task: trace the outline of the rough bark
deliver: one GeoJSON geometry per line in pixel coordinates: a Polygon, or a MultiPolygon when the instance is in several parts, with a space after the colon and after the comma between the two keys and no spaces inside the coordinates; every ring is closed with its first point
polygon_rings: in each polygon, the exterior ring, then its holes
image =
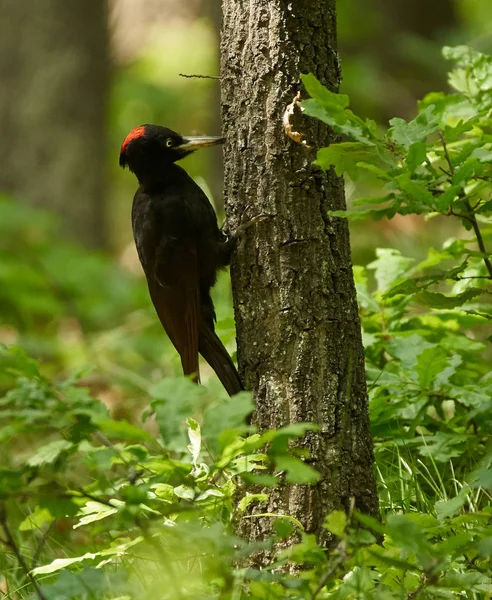
{"type": "MultiPolygon", "coordinates": [[[[237,225],[243,219],[260,213],[266,217],[244,235],[235,253],[231,269],[237,329],[239,367],[248,387],[253,390],[257,408],[255,421],[261,430],[303,420],[319,424],[320,431],[307,437],[311,465],[321,473],[320,483],[314,487],[286,486],[272,496],[268,507],[261,506],[259,512],[289,513],[302,521],[307,530],[322,536],[323,517],[333,509],[348,509],[352,498],[357,509],[373,515],[377,513],[372,444],[370,435],[362,342],[351,263],[348,226],[346,220],[328,217],[328,211],[345,208],[343,182],[332,173],[325,174],[312,164],[316,154],[286,137],[282,124],[282,114],[301,87],[299,74],[312,72],[327,86],[336,91],[341,77],[337,53],[335,0],[305,0],[296,3],[283,0],[223,0],[223,23],[221,41],[222,112],[226,143],[224,148],[226,209],[230,223],[237,225]]],[[[301,118],[297,125],[306,133],[309,144],[318,149],[333,141],[330,133],[321,123],[301,118]]],[[[247,519],[242,533],[256,540],[269,530],[271,519],[247,519]]]]}
{"type": "Polygon", "coordinates": [[[3,135],[0,150],[0,188],[21,201],[53,210],[61,215],[68,234],[94,246],[102,246],[105,240],[104,219],[104,190],[106,155],[106,104],[109,64],[107,44],[107,26],[106,3],[102,0],[37,0],[31,3],[24,0],[0,0],[1,15],[0,24],[0,129],[3,135]]]}

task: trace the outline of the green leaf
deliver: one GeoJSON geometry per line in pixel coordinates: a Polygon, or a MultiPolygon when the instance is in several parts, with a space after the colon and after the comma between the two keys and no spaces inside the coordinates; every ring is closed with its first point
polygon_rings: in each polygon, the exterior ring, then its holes
{"type": "Polygon", "coordinates": [[[376,253],[377,259],[367,265],[367,269],[374,269],[379,291],[386,291],[396,279],[406,276],[410,266],[414,263],[414,259],[403,257],[397,249],[377,248],[376,253]]]}
{"type": "Polygon", "coordinates": [[[414,368],[420,387],[425,390],[431,388],[432,384],[439,373],[440,374],[448,365],[448,360],[447,353],[443,348],[437,347],[429,347],[431,348],[426,348],[417,356],[417,363],[414,368]]]}
{"type": "Polygon", "coordinates": [[[477,148],[471,153],[471,157],[476,158],[481,162],[487,163],[492,162],[492,150],[484,148],[477,148]]]}
{"type": "Polygon", "coordinates": [[[441,194],[437,196],[435,201],[436,207],[439,211],[443,212],[447,212],[451,206],[456,197],[462,192],[462,187],[459,185],[451,185],[441,194]]]}
{"type": "Polygon", "coordinates": [[[378,156],[375,149],[359,142],[344,142],[342,143],[334,144],[326,148],[322,148],[318,151],[315,163],[323,169],[328,170],[332,165],[335,169],[337,175],[343,175],[346,171],[354,182],[359,176],[358,162],[378,162],[378,156]]]}
{"type": "Polygon", "coordinates": [[[439,388],[441,385],[449,383],[450,378],[456,373],[458,367],[463,361],[462,357],[458,354],[454,354],[453,356],[447,358],[446,363],[447,363],[436,376],[434,380],[435,388],[439,388]]]}
{"type": "MultiPolygon", "coordinates": [[[[376,546],[367,550],[370,555],[376,559],[377,563],[381,563],[402,572],[418,570],[418,567],[413,563],[409,561],[404,561],[397,558],[392,557],[390,554],[385,552],[383,548],[376,546]]],[[[392,600],[393,600],[394,596],[391,596],[392,600]]]]}
{"type": "Polygon", "coordinates": [[[492,557],[492,537],[488,537],[479,541],[477,545],[477,551],[480,556],[488,558],[492,557]]]}
{"type": "Polygon", "coordinates": [[[343,110],[349,106],[349,96],[331,92],[324,86],[320,82],[312,73],[307,74],[301,74],[301,79],[307,92],[311,97],[327,106],[331,106],[336,109],[343,110]]]}
{"type": "Polygon", "coordinates": [[[343,584],[340,590],[343,595],[338,595],[338,597],[353,598],[367,598],[371,596],[374,591],[375,585],[369,568],[365,567],[356,566],[346,574],[343,580],[343,584]]]}
{"type": "Polygon", "coordinates": [[[301,103],[303,112],[308,116],[316,118],[324,122],[332,127],[334,131],[342,135],[346,135],[358,141],[371,146],[374,144],[369,133],[365,131],[363,123],[358,120],[352,112],[348,110],[341,110],[335,105],[331,106],[321,105],[317,100],[309,99],[301,103]]]}
{"type": "Polygon", "coordinates": [[[214,452],[222,452],[224,448],[236,438],[238,434],[247,431],[246,417],[254,410],[254,405],[251,392],[242,392],[231,398],[227,397],[222,399],[218,398],[212,405],[207,407],[204,412],[204,420],[202,435],[206,441],[209,448],[214,452]]]}
{"type": "Polygon", "coordinates": [[[94,501],[87,502],[80,510],[81,516],[77,524],[74,525],[74,529],[95,522],[105,519],[117,513],[119,509],[124,503],[119,500],[112,499],[112,503],[116,506],[110,506],[94,501]]]}
{"type": "Polygon", "coordinates": [[[80,563],[86,560],[92,560],[105,557],[112,557],[120,559],[126,552],[129,548],[141,543],[144,538],[140,536],[127,542],[120,543],[116,542],[114,546],[95,553],[89,553],[79,556],[70,558],[56,559],[49,564],[36,568],[31,571],[31,574],[35,576],[40,575],[50,574],[75,564],[80,563]]]}
{"type": "Polygon", "coordinates": [[[325,88],[321,84],[311,73],[307,75],[301,75],[301,78],[311,98],[302,102],[301,107],[304,113],[309,116],[317,118],[328,124],[338,133],[347,135],[360,142],[367,145],[373,146],[376,141],[375,133],[376,127],[374,122],[367,120],[365,122],[348,109],[348,97],[343,95],[334,93],[325,88]]]}
{"type": "Polygon", "coordinates": [[[475,470],[470,475],[470,486],[473,488],[477,488],[492,489],[492,468],[488,468],[475,470]]]}
{"type": "Polygon", "coordinates": [[[276,468],[286,472],[286,481],[289,483],[294,483],[308,485],[312,485],[318,482],[320,478],[320,474],[313,468],[298,458],[286,455],[274,456],[274,459],[276,468]]]}
{"type": "Polygon", "coordinates": [[[425,141],[418,142],[412,143],[408,149],[407,155],[404,161],[412,174],[426,159],[427,155],[427,151],[425,141]]]}
{"type": "Polygon", "coordinates": [[[73,517],[78,513],[79,507],[74,500],[71,499],[58,497],[52,489],[48,491],[51,495],[42,496],[40,499],[40,508],[46,508],[55,520],[58,518],[73,517]]]}
{"type": "Polygon", "coordinates": [[[294,532],[295,528],[291,521],[283,518],[279,518],[274,521],[274,528],[277,536],[283,539],[287,538],[294,532]]]}
{"type": "Polygon", "coordinates": [[[262,435],[262,439],[266,442],[272,441],[280,437],[295,438],[302,437],[309,431],[319,431],[319,424],[302,422],[300,423],[294,423],[275,429],[269,430],[262,435]]]}
{"type": "Polygon", "coordinates": [[[154,441],[152,436],[147,431],[124,420],[101,419],[96,421],[99,428],[108,438],[114,438],[112,437],[150,442],[154,441]]]}
{"type": "MultiPolygon", "coordinates": [[[[457,124],[453,125],[447,125],[444,127],[443,134],[446,143],[459,141],[464,134],[472,130],[475,122],[477,121],[477,115],[471,118],[466,120],[460,119],[457,124]]],[[[453,157],[452,162],[454,163],[453,157]]],[[[453,97],[458,97],[457,95],[453,97]]],[[[454,96],[450,96],[451,98],[454,96]]]]}
{"type": "Polygon", "coordinates": [[[492,590],[492,586],[490,586],[490,578],[484,574],[476,572],[460,572],[451,570],[447,570],[440,581],[440,586],[447,588],[452,588],[460,592],[463,590],[469,589],[473,590],[478,584],[485,584],[490,591],[492,590]]]}
{"type": "Polygon", "coordinates": [[[453,434],[438,431],[435,435],[425,437],[424,440],[426,445],[421,447],[419,451],[422,456],[431,456],[435,461],[444,463],[448,461],[452,458],[459,457],[465,452],[466,448],[465,443],[468,439],[467,435],[451,433],[453,434]]]}
{"type": "Polygon", "coordinates": [[[424,290],[418,293],[416,297],[417,303],[434,308],[449,309],[459,307],[480,295],[484,293],[484,290],[480,288],[469,288],[461,293],[453,296],[449,296],[439,293],[424,290]]]}
{"type": "Polygon", "coordinates": [[[466,184],[469,180],[474,178],[474,177],[482,175],[484,170],[484,165],[479,159],[474,157],[471,157],[466,160],[462,166],[455,171],[452,181],[454,185],[466,184]]]}
{"type": "Polygon", "coordinates": [[[164,501],[172,502],[174,495],[174,490],[172,485],[162,483],[152,484],[151,488],[157,497],[164,501]]]}
{"type": "Polygon", "coordinates": [[[448,114],[453,114],[453,124],[457,121],[453,111],[456,111],[456,107],[462,105],[464,99],[462,95],[458,94],[447,94],[443,92],[431,92],[424,97],[424,99],[418,102],[418,106],[420,113],[429,106],[434,105],[434,113],[439,115],[441,120],[445,121],[448,114]]]}
{"type": "Polygon", "coordinates": [[[460,491],[458,495],[451,499],[446,501],[439,501],[435,503],[435,509],[437,518],[442,522],[447,518],[454,516],[457,512],[461,510],[467,500],[467,494],[469,494],[470,490],[468,486],[464,486],[460,491]]]}
{"type": "Polygon", "coordinates": [[[267,494],[261,493],[252,494],[247,492],[246,495],[242,497],[237,506],[238,512],[244,512],[249,505],[254,502],[266,502],[269,498],[267,494]]]}
{"type": "Polygon", "coordinates": [[[364,526],[381,535],[386,534],[386,527],[378,520],[370,516],[360,512],[356,510],[353,514],[359,522],[361,522],[364,526]]]}
{"type": "Polygon", "coordinates": [[[402,367],[412,370],[418,362],[418,356],[422,354],[425,349],[434,348],[436,345],[429,342],[426,339],[419,335],[414,333],[412,335],[394,339],[391,343],[387,345],[387,352],[392,356],[398,358],[401,362],[402,367]]]}
{"type": "Polygon", "coordinates": [[[24,375],[29,378],[32,378],[43,381],[47,381],[41,376],[39,369],[39,363],[33,359],[29,357],[25,350],[22,347],[14,345],[9,347],[2,345],[0,345],[1,352],[15,359],[14,365],[10,367],[12,371],[20,375],[24,375]]]}
{"type": "Polygon", "coordinates": [[[424,531],[413,521],[406,516],[402,515],[389,515],[387,523],[387,531],[395,543],[408,551],[422,555],[429,555],[432,551],[432,546],[427,540],[424,531]]]}
{"type": "Polygon", "coordinates": [[[384,207],[380,209],[349,210],[344,210],[328,211],[328,215],[332,217],[339,217],[348,218],[353,221],[360,220],[366,220],[369,218],[377,221],[385,217],[389,219],[393,218],[396,213],[396,209],[390,206],[388,207],[384,207]]]}
{"type": "Polygon", "coordinates": [[[174,494],[179,498],[181,498],[187,500],[194,500],[196,495],[195,491],[192,487],[184,485],[181,485],[174,488],[174,494]]]}
{"type": "MultiPolygon", "coordinates": [[[[399,189],[412,199],[418,203],[421,203],[430,208],[434,207],[435,202],[433,194],[428,190],[424,182],[417,180],[411,178],[409,173],[405,173],[395,178],[395,181],[399,189]]],[[[420,208],[415,206],[415,212],[419,212],[420,208]]]]}
{"type": "Polygon", "coordinates": [[[474,536],[470,533],[467,532],[463,533],[459,533],[448,538],[437,545],[437,553],[442,557],[457,556],[461,556],[475,545],[473,543],[474,536]]]}
{"type": "Polygon", "coordinates": [[[264,474],[253,473],[245,472],[240,472],[240,475],[243,481],[249,484],[254,485],[265,487],[273,487],[278,485],[279,481],[278,477],[270,475],[264,474]]]}
{"type": "Polygon", "coordinates": [[[63,452],[72,448],[73,444],[66,440],[57,440],[43,446],[36,451],[37,452],[27,460],[27,464],[32,467],[40,466],[44,464],[49,464],[54,462],[63,452]]]}
{"type": "Polygon", "coordinates": [[[387,290],[383,295],[383,299],[389,299],[399,295],[409,296],[414,294],[420,291],[426,285],[419,285],[422,279],[418,278],[414,278],[412,279],[408,279],[394,285],[387,290]]]}
{"type": "Polygon", "coordinates": [[[19,531],[29,531],[41,528],[45,523],[51,523],[54,519],[47,508],[40,508],[38,505],[31,514],[23,520],[19,526],[19,531]]]}
{"type": "MultiPolygon", "coordinates": [[[[387,182],[391,182],[392,178],[387,171],[371,163],[367,163],[362,161],[357,164],[358,168],[364,170],[368,171],[377,177],[377,178],[387,182]]],[[[390,155],[384,155],[384,163],[386,164],[386,168],[390,166],[393,168],[396,166],[396,162],[394,160],[390,155]]],[[[378,158],[382,157],[381,156],[381,150],[379,147],[378,158]]],[[[384,198],[388,199],[388,195],[384,198]]]]}
{"type": "MultiPolygon", "coordinates": [[[[111,598],[111,600],[119,600],[114,595],[118,593],[123,593],[128,590],[129,584],[125,573],[121,572],[117,573],[113,573],[90,567],[86,567],[80,572],[76,573],[66,570],[62,571],[55,582],[51,585],[45,584],[41,585],[42,596],[48,600],[93,600],[105,598],[111,598]]],[[[130,596],[119,596],[120,600],[130,600],[130,596]]]]}
{"type": "Polygon", "coordinates": [[[189,379],[182,377],[176,378],[168,378],[164,379],[154,386],[150,391],[152,398],[152,405],[156,414],[156,419],[159,426],[162,438],[168,443],[180,441],[184,442],[184,426],[187,418],[201,407],[205,398],[206,392],[205,388],[197,385],[189,379]]]}
{"type": "Polygon", "coordinates": [[[456,67],[449,75],[449,81],[451,85],[481,107],[485,109],[490,108],[492,97],[492,56],[482,54],[474,50],[467,46],[459,46],[455,47],[443,47],[443,55],[446,59],[456,61],[456,67]]]}
{"type": "Polygon", "coordinates": [[[400,118],[393,118],[390,122],[391,128],[387,131],[388,138],[397,144],[407,149],[413,144],[425,141],[429,135],[437,131],[439,124],[439,116],[434,113],[435,105],[429,105],[412,121],[408,122],[400,118]]]}
{"type": "Polygon", "coordinates": [[[343,539],[346,535],[345,531],[347,524],[347,516],[345,512],[340,510],[335,510],[325,517],[323,527],[336,536],[343,539]]]}

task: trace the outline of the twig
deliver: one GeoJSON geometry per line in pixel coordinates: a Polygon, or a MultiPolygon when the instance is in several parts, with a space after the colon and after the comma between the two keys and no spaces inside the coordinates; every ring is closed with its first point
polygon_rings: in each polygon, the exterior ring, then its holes
{"type": "Polygon", "coordinates": [[[324,572],[319,583],[317,587],[311,596],[311,600],[315,600],[318,595],[329,580],[334,574],[341,565],[348,557],[346,553],[346,540],[342,540],[337,546],[334,551],[339,555],[337,559],[333,561],[332,565],[324,572]]]}
{"type": "Polygon", "coordinates": [[[179,73],[179,76],[185,78],[192,78],[205,79],[220,80],[220,76],[213,76],[198,74],[187,74],[179,73]]]}
{"type": "Polygon", "coordinates": [[[81,497],[86,498],[100,504],[107,506],[111,508],[117,508],[110,501],[100,497],[91,494],[87,492],[82,489],[77,489],[71,494],[67,494],[67,498],[77,498],[81,497]]]}
{"type": "MultiPolygon", "coordinates": [[[[324,572],[319,582],[317,587],[311,596],[310,600],[315,600],[318,595],[329,580],[348,557],[347,550],[347,539],[342,539],[333,551],[339,555],[328,568],[324,572]]],[[[350,526],[352,521],[354,508],[355,508],[355,498],[351,496],[347,519],[346,529],[350,526]]]]}
{"type": "Polygon", "coordinates": [[[55,522],[56,521],[52,521],[46,528],[36,549],[33,556],[32,561],[32,568],[33,570],[36,566],[40,556],[43,548],[48,538],[50,532],[55,522]]]}
{"type": "Polygon", "coordinates": [[[5,506],[2,502],[0,505],[0,522],[6,539],[5,542],[7,546],[11,549],[14,554],[26,577],[31,583],[37,594],[40,600],[47,600],[37,582],[31,572],[17,545],[8,525],[5,506]]]}
{"type": "Polygon", "coordinates": [[[486,249],[480,229],[475,215],[468,199],[464,200],[465,208],[470,212],[470,221],[475,234],[476,239],[481,253],[484,254],[483,259],[488,271],[490,278],[492,278],[492,264],[490,260],[487,255],[488,254],[486,249]]]}
{"type": "MultiPolygon", "coordinates": [[[[471,224],[481,253],[484,254],[483,259],[489,274],[490,278],[492,278],[492,264],[487,255],[487,252],[479,226],[473,209],[468,199],[464,195],[463,199],[465,207],[469,215],[459,215],[463,218],[466,218],[471,224]]],[[[444,137],[441,131],[439,131],[439,135],[443,148],[446,161],[449,167],[450,176],[454,178],[455,171],[452,163],[450,157],[444,137]]]]}
{"type": "MultiPolygon", "coordinates": [[[[105,446],[112,450],[122,461],[127,467],[131,468],[132,466],[130,462],[126,459],[121,451],[117,449],[111,441],[99,431],[94,431],[93,436],[98,440],[105,446]]],[[[137,465],[141,468],[142,472],[146,471],[152,474],[152,471],[147,467],[139,463],[137,465]]],[[[139,476],[143,484],[146,481],[139,474],[139,476]]]]}
{"type": "Polygon", "coordinates": [[[432,585],[438,582],[440,578],[444,575],[444,572],[439,573],[435,572],[430,572],[426,571],[422,573],[418,587],[412,592],[407,595],[407,600],[414,600],[419,597],[424,590],[427,586],[432,585]]]}
{"type": "Polygon", "coordinates": [[[451,161],[450,157],[444,137],[442,131],[439,131],[439,136],[444,150],[446,161],[449,167],[450,174],[453,178],[455,172],[454,167],[451,161]]]}
{"type": "Polygon", "coordinates": [[[458,276],[452,277],[453,280],[458,281],[470,279],[488,279],[486,280],[492,279],[492,277],[483,275],[484,276],[458,276]]]}

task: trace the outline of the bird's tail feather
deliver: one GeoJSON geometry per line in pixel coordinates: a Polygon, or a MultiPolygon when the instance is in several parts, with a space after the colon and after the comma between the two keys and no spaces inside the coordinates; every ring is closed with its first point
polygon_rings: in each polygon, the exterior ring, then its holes
{"type": "Polygon", "coordinates": [[[231,397],[244,389],[238,373],[234,364],[229,354],[216,334],[213,330],[205,325],[201,325],[199,332],[199,352],[214,370],[222,384],[231,397]]]}

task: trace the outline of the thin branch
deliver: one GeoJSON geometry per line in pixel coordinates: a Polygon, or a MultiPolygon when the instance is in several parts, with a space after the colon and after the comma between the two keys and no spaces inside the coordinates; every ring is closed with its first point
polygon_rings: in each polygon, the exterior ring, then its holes
{"type": "Polygon", "coordinates": [[[418,598],[427,586],[433,585],[439,581],[444,574],[443,570],[440,573],[436,572],[432,572],[432,570],[429,570],[422,573],[418,587],[412,592],[407,595],[407,600],[414,600],[418,598]]]}
{"type": "Polygon", "coordinates": [[[468,199],[464,200],[465,208],[469,211],[470,215],[470,221],[475,234],[480,251],[484,255],[483,259],[488,271],[490,277],[492,278],[492,264],[490,260],[487,255],[488,253],[486,249],[480,229],[475,215],[468,199]]]}
{"type": "Polygon", "coordinates": [[[53,520],[45,530],[37,547],[34,553],[32,560],[32,569],[35,568],[39,559],[43,548],[48,538],[50,532],[55,523],[53,520]]]}
{"type": "Polygon", "coordinates": [[[450,174],[453,178],[455,172],[454,167],[451,161],[450,156],[448,152],[447,146],[442,132],[440,131],[439,130],[439,135],[444,150],[446,161],[449,167],[450,174]]]}
{"type": "Polygon", "coordinates": [[[187,74],[179,73],[179,76],[183,78],[190,78],[205,79],[220,80],[220,76],[214,76],[198,74],[187,74]]]}
{"type": "MultiPolygon", "coordinates": [[[[342,564],[348,559],[347,548],[347,539],[342,539],[336,547],[334,551],[338,556],[328,568],[324,572],[316,588],[311,596],[310,600],[315,600],[324,587],[342,564]]],[[[351,526],[355,504],[355,498],[351,496],[347,519],[346,529],[351,526]]]]}
{"type": "Polygon", "coordinates": [[[16,557],[18,562],[26,577],[31,583],[40,600],[47,600],[28,566],[17,545],[8,525],[5,506],[2,502],[0,505],[0,524],[3,530],[6,539],[5,543],[12,551],[16,557]]]}
{"type": "Polygon", "coordinates": [[[117,508],[110,501],[100,497],[91,494],[87,492],[82,489],[77,489],[71,494],[67,494],[66,497],[71,498],[76,498],[81,497],[86,498],[100,504],[107,506],[111,508],[117,508]]]}
{"type": "Polygon", "coordinates": [[[452,277],[453,280],[458,281],[470,279],[484,279],[488,280],[492,279],[492,277],[483,275],[484,276],[458,276],[452,277]]]}
{"type": "MultiPolygon", "coordinates": [[[[469,215],[458,215],[462,218],[466,218],[471,224],[479,247],[480,251],[484,255],[483,259],[489,274],[490,278],[492,278],[492,264],[487,255],[487,252],[479,226],[476,217],[474,209],[465,195],[463,198],[464,205],[469,215]]],[[[439,131],[439,135],[443,148],[446,161],[449,167],[450,176],[454,178],[455,171],[447,147],[444,137],[441,131],[439,131]]],[[[450,209],[452,215],[453,214],[452,209],[450,209]]]]}
{"type": "Polygon", "coordinates": [[[311,600],[315,600],[318,595],[321,591],[338,569],[348,557],[346,553],[346,540],[342,540],[338,545],[335,550],[336,553],[338,553],[338,557],[323,574],[321,578],[317,587],[311,596],[311,600]]]}

